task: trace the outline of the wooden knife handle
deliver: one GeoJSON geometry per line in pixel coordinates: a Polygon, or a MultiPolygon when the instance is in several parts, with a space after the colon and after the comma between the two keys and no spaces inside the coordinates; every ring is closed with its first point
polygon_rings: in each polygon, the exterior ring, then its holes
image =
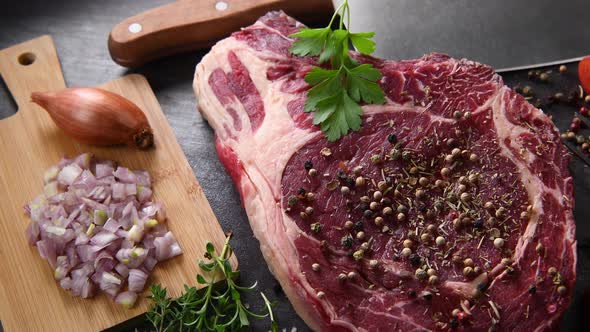
{"type": "Polygon", "coordinates": [[[109,36],[108,45],[112,59],[119,64],[126,67],[135,67],[152,60],[166,56],[195,49],[208,47],[242,27],[252,24],[256,19],[268,11],[281,9],[296,17],[316,21],[322,19],[334,12],[331,0],[183,0],[152,9],[132,17],[126,19],[114,27],[109,36]]]}

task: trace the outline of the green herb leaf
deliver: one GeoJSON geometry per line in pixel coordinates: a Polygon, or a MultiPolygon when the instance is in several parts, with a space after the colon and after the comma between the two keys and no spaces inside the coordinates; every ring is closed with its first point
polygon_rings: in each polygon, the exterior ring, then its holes
{"type": "Polygon", "coordinates": [[[367,64],[363,64],[349,71],[348,80],[349,91],[352,97],[357,103],[363,101],[369,104],[381,104],[385,102],[384,93],[380,87],[376,82],[383,76],[378,70],[367,64]]]}
{"type": "MultiPolygon", "coordinates": [[[[342,91],[342,83],[339,76],[333,76],[335,77],[326,80],[318,84],[309,90],[307,94],[307,99],[304,108],[305,112],[319,111],[317,108],[317,104],[323,100],[330,98],[342,91]]],[[[319,122],[323,122],[324,120],[319,122]]]]}
{"type": "Polygon", "coordinates": [[[323,82],[323,81],[335,78],[340,72],[337,70],[329,70],[317,67],[315,67],[309,72],[308,72],[304,78],[307,83],[312,85],[316,85],[323,82]]]}
{"type": "Polygon", "coordinates": [[[315,67],[306,74],[305,81],[312,86],[308,91],[304,108],[305,112],[313,112],[313,123],[320,126],[329,141],[337,140],[350,131],[358,131],[362,123],[362,109],[359,103],[380,104],[385,103],[385,95],[378,83],[382,76],[380,72],[370,64],[360,64],[350,57],[349,52],[350,42],[354,45],[360,53],[371,54],[375,51],[374,32],[351,33],[343,28],[343,18],[348,16],[350,9],[347,0],[345,0],[335,13],[327,27],[319,29],[304,28],[290,37],[297,38],[290,50],[294,54],[300,56],[319,56],[318,60],[320,64],[330,61],[331,69],[315,67]],[[338,14],[340,18],[340,28],[332,31],[331,26],[338,14]]]}
{"type": "Polygon", "coordinates": [[[370,38],[373,38],[375,34],[374,32],[363,32],[361,33],[351,33],[350,38],[357,51],[363,54],[372,54],[375,50],[376,43],[370,38]]]}
{"type": "Polygon", "coordinates": [[[199,265],[208,278],[198,273],[196,280],[200,284],[205,286],[200,290],[192,286],[184,285],[184,292],[179,297],[174,299],[167,297],[167,290],[159,285],[154,285],[150,287],[151,294],[146,297],[152,301],[152,307],[146,314],[146,318],[153,326],[157,332],[188,331],[220,331],[237,332],[250,325],[249,318],[259,319],[271,316],[271,331],[278,331],[278,327],[274,319],[268,300],[263,296],[268,313],[258,314],[248,310],[241,301],[241,292],[250,291],[256,287],[256,283],[249,287],[237,285],[233,280],[239,275],[239,271],[233,271],[229,260],[233,252],[230,246],[228,236],[220,256],[216,252],[212,243],[207,243],[205,256],[210,262],[199,261],[199,265]],[[223,280],[215,283],[222,276],[223,280]]]}
{"type": "Polygon", "coordinates": [[[321,29],[315,29],[303,28],[298,32],[290,36],[298,38],[292,45],[290,49],[291,53],[300,56],[315,56],[320,55],[330,37],[332,33],[331,29],[327,28],[321,29]]]}
{"type": "Polygon", "coordinates": [[[206,251],[209,255],[213,256],[214,254],[214,250],[215,252],[214,246],[211,242],[207,242],[206,247],[206,251]]]}
{"type": "Polygon", "coordinates": [[[272,305],[268,299],[265,295],[263,292],[260,293],[263,299],[267,309],[268,313],[269,317],[270,315],[271,325],[271,332],[278,332],[278,325],[274,318],[274,315],[272,309],[272,305]]]}
{"type": "Polygon", "coordinates": [[[198,276],[197,274],[197,282],[200,284],[207,284],[207,282],[203,276],[199,274],[198,276]]]}

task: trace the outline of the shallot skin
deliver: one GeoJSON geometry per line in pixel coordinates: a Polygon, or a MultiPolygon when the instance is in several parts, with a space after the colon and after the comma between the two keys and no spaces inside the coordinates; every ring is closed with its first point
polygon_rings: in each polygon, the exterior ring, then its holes
{"type": "Polygon", "coordinates": [[[63,130],[67,135],[82,143],[93,145],[107,146],[125,144],[143,149],[153,146],[153,133],[146,116],[139,107],[129,100],[115,93],[98,88],[86,87],[69,88],[55,92],[33,92],[30,100],[45,109],[59,128],[63,130]]]}

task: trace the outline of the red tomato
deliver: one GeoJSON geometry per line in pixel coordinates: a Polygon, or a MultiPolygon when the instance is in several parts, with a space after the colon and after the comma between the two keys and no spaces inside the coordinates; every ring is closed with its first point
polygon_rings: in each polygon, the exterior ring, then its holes
{"type": "Polygon", "coordinates": [[[582,86],[586,93],[590,94],[590,57],[584,57],[580,62],[578,68],[578,73],[580,82],[582,86]]]}

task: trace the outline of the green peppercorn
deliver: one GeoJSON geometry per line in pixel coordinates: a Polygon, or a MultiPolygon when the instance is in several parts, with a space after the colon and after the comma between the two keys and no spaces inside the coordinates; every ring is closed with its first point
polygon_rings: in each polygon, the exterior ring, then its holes
{"type": "Polygon", "coordinates": [[[311,231],[317,234],[318,233],[322,230],[322,225],[318,222],[317,222],[310,225],[311,229],[311,231]]]}
{"type": "Polygon", "coordinates": [[[294,206],[298,203],[299,199],[297,196],[293,195],[291,195],[290,197],[289,195],[287,202],[290,207],[294,206]]]}
{"type": "Polygon", "coordinates": [[[370,158],[371,162],[374,164],[376,164],[381,163],[382,159],[380,155],[372,155],[370,158]]]}
{"type": "Polygon", "coordinates": [[[407,213],[408,209],[405,205],[401,204],[397,207],[397,212],[402,213],[407,213]]]}
{"type": "Polygon", "coordinates": [[[353,253],[353,258],[357,261],[361,260],[364,256],[364,251],[362,250],[358,250],[353,253]]]}
{"type": "Polygon", "coordinates": [[[525,86],[522,91],[525,96],[529,96],[533,94],[533,89],[529,86],[525,86]]]}
{"type": "Polygon", "coordinates": [[[410,160],[412,155],[411,156],[411,152],[406,150],[402,152],[402,158],[404,161],[408,161],[410,160]]]}
{"type": "Polygon", "coordinates": [[[341,245],[346,248],[350,248],[351,247],[353,243],[353,239],[351,235],[349,234],[344,236],[341,239],[341,245]]]}
{"type": "Polygon", "coordinates": [[[415,272],[415,277],[419,280],[423,280],[427,278],[428,277],[427,273],[424,269],[418,268],[415,272]]]}

